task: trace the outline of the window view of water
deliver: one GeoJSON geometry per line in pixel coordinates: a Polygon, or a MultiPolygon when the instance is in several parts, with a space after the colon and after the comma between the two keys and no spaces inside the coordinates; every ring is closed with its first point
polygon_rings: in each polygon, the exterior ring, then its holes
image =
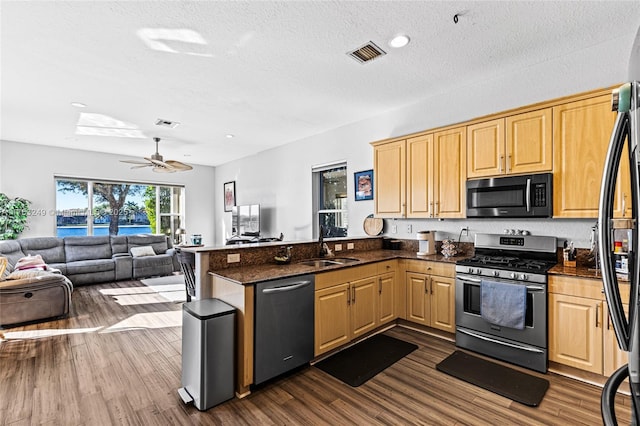
{"type": "MultiPolygon", "coordinates": [[[[87,236],[87,226],[59,226],[57,229],[57,237],[76,236],[87,236]]],[[[147,234],[152,233],[150,226],[140,225],[120,225],[119,228],[118,235],[147,234]]],[[[109,227],[99,226],[94,226],[93,231],[93,235],[109,235],[109,227]]]]}

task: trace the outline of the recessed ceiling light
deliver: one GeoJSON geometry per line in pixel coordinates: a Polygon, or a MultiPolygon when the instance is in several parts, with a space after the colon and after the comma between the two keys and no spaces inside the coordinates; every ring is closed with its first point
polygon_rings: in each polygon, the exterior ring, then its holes
{"type": "Polygon", "coordinates": [[[233,138],[236,136],[232,134],[226,134],[225,137],[231,139],[229,138],[233,138]]]}
{"type": "Polygon", "coordinates": [[[394,37],[394,38],[389,41],[389,46],[390,46],[394,48],[400,48],[405,46],[409,43],[410,39],[407,35],[401,34],[394,37]]]}
{"type": "Polygon", "coordinates": [[[78,102],[73,102],[70,104],[74,107],[81,108],[86,108],[87,106],[88,105],[78,102]]]}

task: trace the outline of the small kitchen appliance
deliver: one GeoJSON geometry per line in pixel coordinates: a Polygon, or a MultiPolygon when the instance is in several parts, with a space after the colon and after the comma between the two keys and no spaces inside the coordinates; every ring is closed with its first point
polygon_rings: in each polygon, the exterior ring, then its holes
{"type": "Polygon", "coordinates": [[[419,242],[419,250],[417,253],[418,256],[422,256],[434,254],[436,253],[435,244],[435,231],[419,231],[416,237],[419,242]]]}
{"type": "Polygon", "coordinates": [[[475,257],[456,261],[455,299],[456,333],[456,345],[476,352],[541,372],[546,372],[548,360],[547,325],[547,271],[557,263],[557,237],[522,235],[476,234],[475,241],[475,257]],[[522,296],[519,312],[500,312],[503,318],[513,314],[520,315],[522,323],[520,328],[488,319],[487,311],[495,309],[501,310],[504,300],[497,294],[496,306],[488,305],[486,297],[491,296],[490,291],[497,286],[505,287],[510,291],[519,291],[522,296]]]}
{"type": "Polygon", "coordinates": [[[620,385],[628,378],[631,391],[632,409],[631,425],[640,423],[640,314],[638,304],[640,300],[640,261],[638,239],[638,223],[640,212],[640,154],[637,149],[640,142],[640,29],[639,27],[632,49],[629,65],[629,81],[612,92],[612,108],[617,114],[605,162],[601,184],[598,225],[598,244],[605,294],[610,316],[616,335],[619,347],[628,353],[628,363],[615,371],[607,381],[602,392],[601,409],[604,425],[617,425],[615,411],[615,396],[620,385]],[[616,228],[613,213],[616,181],[622,155],[628,155],[630,167],[631,208],[630,233],[627,243],[627,263],[629,287],[629,300],[622,301],[616,268],[617,257],[622,251],[623,241],[619,241],[617,254],[615,248],[616,228]],[[624,310],[626,304],[630,312],[627,317],[624,310]]]}

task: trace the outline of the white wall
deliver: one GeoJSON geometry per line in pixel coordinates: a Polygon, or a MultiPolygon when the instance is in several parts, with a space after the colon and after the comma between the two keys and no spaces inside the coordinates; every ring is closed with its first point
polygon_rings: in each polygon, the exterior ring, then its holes
{"type": "MultiPolygon", "coordinates": [[[[216,243],[221,245],[229,234],[231,213],[222,214],[222,182],[236,180],[237,204],[259,203],[271,213],[267,231],[273,236],[283,232],[286,240],[303,240],[312,238],[311,167],[315,165],[346,159],[348,166],[349,236],[364,236],[362,224],[365,217],[374,211],[373,201],[353,201],[353,172],[372,168],[372,150],[370,142],[464,121],[477,117],[550,99],[617,84],[625,80],[629,54],[635,34],[627,34],[614,40],[509,74],[498,75],[480,84],[471,85],[461,81],[454,91],[442,93],[415,104],[295,142],[217,167],[215,173],[217,183],[215,189],[216,219],[216,243]]],[[[578,247],[587,247],[590,230],[595,220],[496,221],[490,220],[435,220],[395,221],[405,226],[398,226],[398,234],[391,235],[402,238],[412,238],[414,234],[406,231],[406,224],[411,223],[414,232],[419,229],[441,230],[438,239],[448,236],[457,238],[461,227],[469,225],[472,234],[476,232],[501,232],[504,228],[527,229],[537,235],[554,235],[564,239],[574,240],[578,247]]],[[[387,220],[385,232],[391,227],[387,220]]]]}
{"type": "MultiPolygon", "coordinates": [[[[214,240],[214,167],[194,166],[194,170],[188,172],[168,174],[157,174],[148,169],[131,170],[129,165],[120,162],[125,156],[29,144],[0,141],[0,192],[6,193],[10,198],[21,197],[30,200],[34,211],[48,212],[56,209],[54,176],[61,176],[103,179],[127,180],[141,182],[175,184],[184,185],[186,194],[186,209],[185,226],[187,233],[201,233],[205,243],[210,245],[214,240]]],[[[21,236],[53,236],[56,232],[55,214],[44,214],[29,217],[28,228],[21,236]]]]}

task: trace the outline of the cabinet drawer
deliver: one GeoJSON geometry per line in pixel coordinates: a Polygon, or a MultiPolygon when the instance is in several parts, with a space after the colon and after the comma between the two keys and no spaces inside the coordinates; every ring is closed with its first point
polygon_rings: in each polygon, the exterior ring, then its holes
{"type": "Polygon", "coordinates": [[[377,275],[379,275],[384,274],[388,272],[392,272],[396,271],[398,263],[398,261],[396,260],[392,260],[388,261],[385,261],[379,262],[375,265],[377,265],[377,275]]]}
{"type": "Polygon", "coordinates": [[[602,299],[603,295],[603,285],[601,280],[597,279],[576,278],[556,275],[549,275],[548,279],[549,293],[562,294],[593,299],[602,299]]]}
{"type": "Polygon", "coordinates": [[[410,272],[414,272],[432,275],[447,277],[455,277],[455,265],[441,262],[426,261],[416,260],[405,260],[405,271],[410,272]]]}
{"type": "Polygon", "coordinates": [[[377,264],[374,263],[365,265],[353,267],[347,267],[321,273],[315,274],[315,289],[318,290],[326,288],[338,284],[352,281],[377,275],[377,264]]]}

